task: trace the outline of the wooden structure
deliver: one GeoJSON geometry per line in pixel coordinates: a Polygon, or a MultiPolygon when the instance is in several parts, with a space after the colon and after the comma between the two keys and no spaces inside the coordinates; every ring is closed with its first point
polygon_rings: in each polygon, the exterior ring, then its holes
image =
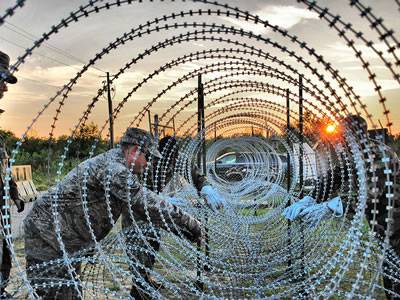
{"type": "Polygon", "coordinates": [[[21,198],[22,199],[26,202],[30,202],[37,199],[38,192],[32,180],[32,172],[31,165],[19,165],[17,166],[13,166],[12,169],[12,174],[15,181],[17,185],[19,194],[21,198]]]}

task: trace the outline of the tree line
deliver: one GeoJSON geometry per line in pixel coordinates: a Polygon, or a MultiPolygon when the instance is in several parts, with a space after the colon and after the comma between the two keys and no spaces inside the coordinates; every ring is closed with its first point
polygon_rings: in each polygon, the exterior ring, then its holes
{"type": "MultiPolygon", "coordinates": [[[[44,190],[55,183],[55,175],[59,167],[60,158],[63,153],[69,139],[71,140],[62,171],[63,176],[84,159],[88,158],[93,145],[98,139],[95,155],[103,152],[107,150],[109,146],[108,142],[100,136],[99,129],[97,125],[93,123],[82,126],[72,138],[66,135],[62,135],[54,139],[45,138],[32,135],[28,135],[22,144],[16,156],[14,165],[31,165],[33,174],[33,180],[38,190],[44,190]]],[[[0,135],[3,139],[9,155],[11,155],[11,150],[16,148],[16,142],[20,139],[11,131],[0,129],[0,135]]]]}

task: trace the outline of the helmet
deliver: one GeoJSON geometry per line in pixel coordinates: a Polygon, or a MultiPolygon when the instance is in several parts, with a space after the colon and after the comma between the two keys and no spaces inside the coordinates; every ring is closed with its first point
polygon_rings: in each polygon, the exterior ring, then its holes
{"type": "Polygon", "coordinates": [[[9,56],[5,53],[1,51],[0,52],[0,80],[3,80],[11,84],[15,84],[17,82],[17,78],[9,72],[9,64],[10,60],[9,56]]]}
{"type": "Polygon", "coordinates": [[[368,126],[368,125],[365,119],[359,115],[357,115],[349,114],[351,115],[347,115],[343,120],[345,124],[348,128],[357,129],[361,129],[363,132],[367,132],[368,126]]]}
{"type": "Polygon", "coordinates": [[[158,158],[161,158],[161,155],[157,148],[156,144],[155,144],[153,139],[149,133],[143,129],[130,127],[132,128],[127,129],[120,141],[121,146],[122,145],[141,145],[145,151],[158,158]]]}

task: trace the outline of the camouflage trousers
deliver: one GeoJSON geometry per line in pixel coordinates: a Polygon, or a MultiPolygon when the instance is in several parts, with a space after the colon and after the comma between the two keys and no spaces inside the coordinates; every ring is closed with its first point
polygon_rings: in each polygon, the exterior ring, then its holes
{"type": "MultiPolygon", "coordinates": [[[[394,206],[392,210],[393,216],[392,224],[391,228],[392,234],[389,239],[390,246],[392,247],[396,254],[396,255],[400,257],[400,208],[399,201],[396,197],[394,206]]],[[[385,205],[378,207],[378,211],[385,212],[381,215],[378,214],[377,223],[373,229],[380,237],[384,238],[387,224],[386,223],[387,213],[385,211],[385,205]]],[[[383,281],[385,289],[386,289],[400,295],[400,283],[386,276],[383,276],[383,281]]],[[[369,222],[373,219],[373,215],[371,212],[372,204],[368,203],[366,210],[366,217],[369,222]]],[[[390,270],[391,268],[390,263],[385,259],[382,266],[384,270],[390,270]]],[[[385,291],[387,299],[397,299],[390,292],[385,291]]],[[[384,199],[380,202],[385,203],[384,199]]]]}
{"type": "MultiPolygon", "coordinates": [[[[54,260],[61,258],[62,254],[54,248],[57,245],[51,245],[42,239],[36,230],[34,226],[25,227],[25,252],[27,276],[30,283],[35,290],[38,296],[45,300],[71,300],[80,299],[79,294],[76,288],[67,283],[72,279],[66,266],[59,262],[55,263],[54,260]],[[53,287],[48,286],[44,287],[43,284],[49,284],[50,282],[54,282],[53,287]]],[[[80,272],[80,264],[73,264],[77,276],[80,272]]]]}
{"type": "Polygon", "coordinates": [[[0,282],[0,293],[3,294],[7,285],[10,275],[10,273],[12,265],[11,253],[4,238],[0,238],[1,243],[0,246],[0,255],[1,263],[0,270],[1,272],[0,277],[1,275],[0,282]]]}
{"type": "MultiPolygon", "coordinates": [[[[385,289],[389,290],[399,295],[400,295],[400,283],[397,281],[393,280],[389,277],[383,276],[383,281],[385,289]]],[[[400,257],[400,231],[396,231],[390,238],[390,244],[391,246],[394,250],[397,256],[400,257]]],[[[391,268],[390,263],[388,263],[385,259],[382,266],[384,270],[388,270],[391,268]]],[[[392,294],[385,291],[387,299],[399,299],[393,295],[392,294]]],[[[395,222],[400,222],[400,220],[395,220],[395,222]]]]}
{"type": "Polygon", "coordinates": [[[159,230],[155,228],[141,224],[139,224],[139,229],[131,227],[124,230],[124,234],[126,241],[128,258],[132,260],[132,262],[137,262],[138,267],[137,270],[142,275],[147,275],[146,268],[151,269],[153,268],[155,261],[155,253],[160,250],[159,236],[159,230]]]}
{"type": "MultiPolygon", "coordinates": [[[[3,294],[8,283],[10,275],[12,264],[12,260],[11,253],[7,245],[7,242],[2,234],[0,234],[0,277],[0,294],[3,294]]],[[[1,222],[1,226],[4,226],[3,221],[2,219],[1,222]]],[[[4,213],[3,209],[2,212],[4,213]]]]}
{"type": "Polygon", "coordinates": [[[129,225],[130,223],[128,218],[122,218],[122,223],[127,249],[127,254],[130,261],[130,269],[133,275],[130,295],[135,299],[141,299],[145,300],[152,299],[148,292],[149,287],[159,289],[154,285],[155,283],[151,278],[149,271],[152,270],[155,263],[156,253],[160,248],[159,237],[160,239],[159,229],[150,226],[143,222],[138,222],[138,227],[129,225]],[[140,281],[135,280],[137,275],[143,278],[146,286],[144,286],[143,281],[139,280],[140,281]]]}
{"type": "MultiPolygon", "coordinates": [[[[42,238],[33,225],[25,226],[25,251],[27,274],[28,279],[35,290],[38,296],[45,300],[72,300],[79,299],[79,294],[76,288],[72,285],[67,286],[66,283],[72,279],[66,266],[61,263],[49,263],[62,257],[62,253],[57,250],[57,245],[51,245],[42,238]],[[44,284],[49,284],[51,281],[55,283],[53,287],[43,287],[44,284]],[[47,266],[42,265],[47,262],[47,266]]],[[[147,281],[150,278],[146,269],[152,269],[155,262],[155,257],[154,252],[158,251],[160,247],[158,240],[158,235],[152,228],[141,223],[139,231],[137,228],[124,226],[124,234],[126,241],[128,258],[131,260],[130,268],[134,279],[137,273],[147,281]]],[[[77,263],[72,265],[74,267],[76,275],[80,275],[81,265],[77,263]]],[[[145,292],[139,294],[135,299],[146,299],[145,292]]],[[[135,289],[135,279],[133,282],[132,289],[135,289]]],[[[144,291],[145,287],[139,287],[139,289],[144,291]]]]}

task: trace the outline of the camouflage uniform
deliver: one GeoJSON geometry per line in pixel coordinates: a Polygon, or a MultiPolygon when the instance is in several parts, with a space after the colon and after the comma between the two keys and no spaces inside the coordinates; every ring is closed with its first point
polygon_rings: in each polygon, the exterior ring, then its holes
{"type": "MultiPolygon", "coordinates": [[[[4,291],[8,280],[10,275],[10,271],[12,266],[11,261],[11,255],[10,251],[7,246],[7,243],[0,231],[0,257],[1,285],[0,287],[1,295],[4,291]]],[[[3,139],[0,136],[0,153],[1,167],[0,174],[1,172],[0,181],[0,203],[3,216],[6,212],[4,206],[6,201],[3,199],[4,193],[4,186],[5,180],[4,176],[5,172],[5,167],[7,163],[8,156],[5,148],[3,139]]],[[[19,199],[18,189],[16,184],[13,178],[9,182],[9,194],[11,199],[15,201],[19,199]]],[[[1,222],[1,226],[4,226],[4,221],[2,217],[1,222]]]]}
{"type": "MultiPolygon", "coordinates": [[[[372,152],[375,157],[373,165],[369,169],[370,174],[369,178],[368,199],[366,210],[366,216],[372,229],[383,239],[387,229],[388,233],[389,243],[399,258],[400,256],[400,192],[399,188],[400,180],[400,162],[395,152],[385,145],[381,143],[377,143],[372,147],[372,152]],[[391,171],[387,174],[385,163],[383,160],[385,156],[387,160],[387,167],[391,171]],[[389,202],[388,195],[392,194],[391,203],[391,207],[389,207],[389,202]],[[391,181],[393,185],[389,186],[385,183],[391,181]],[[376,188],[374,188],[373,181],[376,181],[376,188]],[[375,213],[375,222],[373,219],[375,213]],[[373,174],[373,168],[375,171],[373,174]]],[[[385,288],[400,295],[400,283],[393,281],[388,277],[384,276],[383,279],[385,288]]],[[[387,274],[390,268],[390,264],[385,260],[382,267],[387,274]]],[[[386,293],[388,299],[392,299],[393,295],[386,293]]]]}
{"type": "MultiPolygon", "coordinates": [[[[108,211],[105,190],[109,191],[109,203],[113,219],[117,220],[120,214],[130,205],[135,218],[146,221],[145,204],[152,223],[157,227],[165,228],[161,214],[169,225],[174,222],[190,240],[197,240],[201,234],[200,224],[190,216],[165,201],[154,193],[149,192],[145,195],[136,175],[132,175],[127,167],[123,151],[119,149],[113,149],[82,163],[65,176],[59,185],[59,189],[53,188],[41,196],[34,204],[33,208],[24,221],[25,239],[25,253],[28,271],[28,277],[33,283],[41,283],[37,276],[40,275],[32,269],[35,264],[61,258],[62,254],[55,232],[54,217],[52,213],[52,197],[58,194],[58,217],[60,224],[61,235],[67,252],[71,255],[81,249],[93,247],[94,243],[89,231],[82,205],[83,195],[87,194],[87,205],[92,229],[98,241],[104,238],[112,228],[108,211]],[[131,200],[128,196],[128,179],[131,183],[130,188],[131,200]],[[84,188],[84,175],[86,171],[87,189],[84,188]]],[[[74,299],[76,293],[72,287],[61,287],[57,293],[57,288],[37,289],[37,293],[47,299],[74,299]]],[[[69,278],[65,270],[58,268],[48,270],[45,275],[47,282],[50,278],[61,279],[69,278]]]]}
{"type": "MultiPolygon", "coordinates": [[[[1,272],[0,285],[0,289],[1,297],[7,297],[4,293],[10,273],[11,267],[11,254],[3,237],[0,232],[0,264],[1,272]]],[[[14,84],[17,82],[17,78],[9,71],[9,67],[10,59],[8,55],[0,50],[0,99],[3,98],[4,93],[8,90],[7,83],[14,84]]],[[[4,212],[4,207],[3,207],[5,203],[3,198],[4,194],[4,185],[5,181],[3,176],[4,172],[3,163],[7,165],[7,158],[8,156],[6,151],[5,146],[4,140],[0,136],[0,148],[1,164],[0,171],[1,175],[0,182],[0,203],[3,214],[4,212]]],[[[11,199],[14,201],[18,208],[18,212],[20,212],[24,209],[23,204],[19,199],[18,191],[15,183],[12,178],[9,182],[10,191],[9,191],[11,199]]],[[[1,225],[4,226],[2,218],[1,225]]],[[[0,113],[4,112],[2,109],[0,113]]]]}
{"type": "MultiPolygon", "coordinates": [[[[387,177],[385,169],[385,163],[381,160],[386,156],[388,167],[391,171],[388,178],[394,183],[390,188],[393,195],[391,213],[392,213],[389,234],[389,243],[399,257],[400,255],[400,192],[399,188],[400,180],[399,160],[395,152],[382,143],[370,139],[368,142],[370,149],[370,153],[373,157],[373,164],[366,162],[367,172],[368,196],[365,211],[365,216],[373,231],[383,240],[387,228],[388,208],[388,198],[385,196],[388,194],[387,177]],[[376,181],[376,188],[374,188],[373,181],[376,181]],[[375,211],[375,221],[373,221],[374,213],[375,211]]],[[[327,172],[325,182],[321,181],[317,189],[314,190],[313,196],[320,202],[324,201],[337,195],[341,190],[345,195],[348,191],[348,175],[345,171],[344,177],[340,176],[341,172],[341,168],[336,164],[333,169],[327,172]]],[[[385,288],[394,292],[400,295],[400,285],[385,276],[383,279],[385,288]]],[[[347,211],[347,217],[352,218],[356,212],[356,204],[354,200],[350,203],[344,201],[344,206],[347,211]]],[[[357,182],[352,182],[353,191],[357,191],[357,182]]],[[[384,261],[383,268],[390,269],[387,261],[384,261]]],[[[353,173],[357,170],[353,164],[353,173]]],[[[364,159],[369,159],[366,152],[364,159]]],[[[389,299],[393,296],[387,293],[389,299]]],[[[349,149],[346,150],[350,153],[349,149]]]]}

